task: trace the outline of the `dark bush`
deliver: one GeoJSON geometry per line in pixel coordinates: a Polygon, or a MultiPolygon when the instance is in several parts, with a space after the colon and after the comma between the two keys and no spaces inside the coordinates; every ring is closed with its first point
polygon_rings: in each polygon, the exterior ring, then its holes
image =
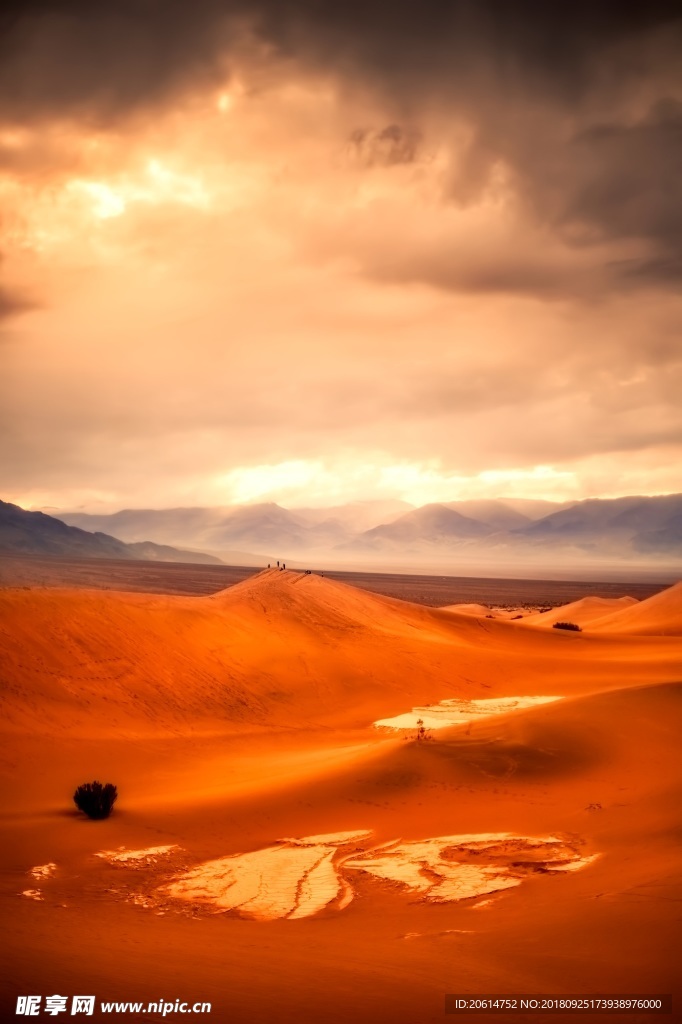
{"type": "Polygon", "coordinates": [[[553,628],[558,629],[562,629],[572,631],[581,631],[581,627],[575,623],[569,622],[557,622],[553,624],[553,628]]]}
{"type": "Polygon", "coordinates": [[[432,735],[428,731],[424,724],[423,719],[419,718],[417,721],[417,732],[415,738],[419,741],[427,741],[432,739],[432,735]]]}
{"type": "Polygon", "coordinates": [[[92,819],[103,819],[109,816],[117,797],[117,787],[110,783],[103,785],[97,781],[78,786],[74,794],[74,801],[77,807],[92,819]]]}

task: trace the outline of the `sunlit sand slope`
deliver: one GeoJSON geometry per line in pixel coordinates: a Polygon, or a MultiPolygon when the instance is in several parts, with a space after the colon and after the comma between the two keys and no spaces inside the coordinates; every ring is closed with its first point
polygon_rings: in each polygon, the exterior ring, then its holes
{"type": "Polygon", "coordinates": [[[443,611],[453,612],[458,614],[485,617],[489,616],[492,618],[498,617],[490,608],[484,605],[475,603],[463,603],[444,606],[440,609],[443,611]]]}
{"type": "Polygon", "coordinates": [[[616,613],[637,603],[636,599],[626,596],[619,598],[604,598],[596,596],[589,596],[562,606],[543,612],[536,613],[524,616],[522,621],[526,624],[551,627],[557,622],[572,622],[584,628],[596,620],[612,613],[616,613]]]}
{"type": "Polygon", "coordinates": [[[655,635],[682,636],[682,581],[665,590],[631,606],[595,620],[589,628],[602,633],[629,633],[637,635],[655,635]]]}

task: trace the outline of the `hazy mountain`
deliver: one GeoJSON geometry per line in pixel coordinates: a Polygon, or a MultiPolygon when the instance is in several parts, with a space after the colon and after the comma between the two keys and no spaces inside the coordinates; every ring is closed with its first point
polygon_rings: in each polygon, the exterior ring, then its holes
{"type": "Polygon", "coordinates": [[[12,504],[0,501],[0,550],[6,553],[58,555],[73,557],[130,559],[220,564],[218,558],[202,553],[179,550],[175,548],[146,541],[133,544],[127,544],[116,538],[100,532],[92,533],[68,525],[60,520],[40,512],[30,512],[12,504]]]}
{"type": "Polygon", "coordinates": [[[299,547],[304,546],[305,525],[301,523],[294,513],[274,503],[261,503],[252,505],[237,507],[228,512],[219,522],[204,532],[204,545],[212,549],[223,547],[227,545],[248,546],[275,552],[284,551],[289,547],[299,547]]]}
{"type": "Polygon", "coordinates": [[[328,552],[350,542],[366,528],[365,523],[374,523],[385,514],[389,519],[413,506],[400,502],[360,502],[331,508],[288,510],[274,503],[261,503],[230,508],[181,508],[161,510],[128,509],[106,515],[93,515],[82,513],[59,513],[65,523],[89,530],[105,530],[128,542],[134,542],[149,538],[175,545],[186,545],[217,554],[225,561],[235,561],[234,549],[248,549],[257,553],[254,559],[286,559],[297,555],[306,556],[311,552],[328,552]]]}
{"type": "Polygon", "coordinates": [[[446,507],[454,510],[467,517],[484,523],[499,530],[508,530],[520,528],[530,524],[534,517],[526,515],[499,499],[488,499],[484,500],[468,500],[446,503],[446,507]]]}
{"type": "Polygon", "coordinates": [[[401,502],[356,502],[329,508],[288,509],[271,502],[225,508],[130,509],[108,515],[91,516],[80,513],[61,513],[59,517],[69,524],[91,530],[102,529],[128,542],[153,541],[210,552],[233,564],[257,564],[261,560],[336,561],[339,565],[354,559],[380,568],[423,564],[480,565],[569,564],[575,557],[585,562],[625,559],[632,560],[682,555],[682,495],[654,497],[637,496],[566,503],[504,498],[432,503],[416,508],[401,502]]]}
{"type": "Polygon", "coordinates": [[[141,541],[153,537],[155,541],[170,544],[193,544],[208,530],[217,527],[231,510],[226,508],[195,508],[151,509],[125,509],[111,514],[91,514],[75,512],[55,512],[58,518],[69,525],[90,531],[103,530],[127,542],[141,541]]]}
{"type": "Polygon", "coordinates": [[[274,503],[263,503],[225,508],[177,508],[160,510],[142,509],[128,509],[113,513],[96,515],[74,512],[59,512],[59,517],[65,523],[88,530],[104,530],[128,542],[143,540],[152,537],[157,541],[175,545],[186,545],[222,553],[228,548],[247,546],[259,551],[284,553],[287,549],[304,550],[334,546],[373,526],[390,521],[413,507],[406,502],[390,500],[359,502],[324,508],[307,508],[288,510],[274,503]]]}
{"type": "Polygon", "coordinates": [[[440,503],[432,503],[406,513],[389,524],[384,524],[362,533],[354,541],[354,547],[378,550],[387,543],[393,545],[412,545],[416,543],[441,544],[464,539],[479,538],[490,534],[494,528],[487,524],[466,516],[452,508],[440,503]]]}
{"type": "Polygon", "coordinates": [[[375,558],[394,559],[398,556],[412,562],[449,558],[452,564],[521,564],[525,563],[568,564],[576,558],[584,562],[625,559],[631,561],[650,557],[682,557],[682,495],[591,500],[563,505],[547,503],[554,511],[533,522],[518,509],[508,507],[505,499],[428,504],[403,515],[391,523],[366,531],[341,547],[342,551],[371,554],[375,558]]]}
{"type": "Polygon", "coordinates": [[[413,510],[415,506],[407,502],[395,499],[358,501],[337,506],[322,508],[297,508],[291,511],[302,521],[312,525],[333,522],[349,534],[359,533],[390,522],[407,512],[413,510]]]}
{"type": "Polygon", "coordinates": [[[293,513],[273,503],[261,503],[224,509],[200,508],[181,508],[161,510],[142,510],[128,509],[107,515],[91,515],[83,513],[59,513],[63,522],[85,529],[101,529],[115,531],[116,535],[129,542],[138,541],[152,537],[167,543],[186,545],[210,551],[247,547],[263,552],[275,552],[286,549],[289,545],[305,546],[304,537],[306,528],[293,513]]]}
{"type": "Polygon", "coordinates": [[[577,503],[571,507],[551,514],[517,532],[518,536],[536,543],[562,545],[573,545],[585,551],[622,550],[626,552],[653,551],[682,553],[682,494],[648,497],[636,496],[613,499],[591,499],[577,503]]]}
{"type": "Polygon", "coordinates": [[[496,499],[501,501],[505,506],[519,512],[532,521],[538,520],[548,515],[571,507],[577,503],[576,501],[557,502],[541,499],[507,498],[496,499]]]}

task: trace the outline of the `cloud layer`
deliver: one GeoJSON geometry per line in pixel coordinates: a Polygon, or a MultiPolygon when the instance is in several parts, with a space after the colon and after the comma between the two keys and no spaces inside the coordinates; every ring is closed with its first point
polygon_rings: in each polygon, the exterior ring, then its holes
{"type": "Polygon", "coordinates": [[[549,497],[678,489],[682,438],[679,413],[682,244],[682,73],[679,64],[682,22],[673,3],[574,4],[562,15],[540,3],[395,3],[388,18],[384,4],[153,2],[105,6],[68,2],[19,4],[4,15],[0,47],[0,194],[7,213],[0,222],[3,403],[9,440],[3,468],[9,499],[51,504],[158,504],[239,500],[229,482],[259,471],[267,486],[257,494],[306,504],[312,489],[321,501],[391,493],[413,500],[490,493],[491,486],[549,497]]]}

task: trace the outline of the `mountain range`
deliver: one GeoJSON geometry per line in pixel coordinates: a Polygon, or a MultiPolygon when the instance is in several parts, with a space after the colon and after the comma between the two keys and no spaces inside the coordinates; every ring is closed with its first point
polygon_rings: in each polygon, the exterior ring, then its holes
{"type": "Polygon", "coordinates": [[[92,532],[66,524],[59,519],[40,512],[27,511],[13,504],[0,501],[0,552],[16,554],[39,554],[57,556],[91,558],[103,558],[220,564],[220,558],[207,553],[182,550],[148,541],[125,543],[115,537],[99,532],[92,532]]]}
{"type": "Polygon", "coordinates": [[[103,530],[130,544],[148,541],[209,552],[227,562],[248,551],[253,559],[321,559],[377,565],[420,565],[478,561],[507,563],[522,559],[532,562],[611,561],[617,559],[654,562],[682,561],[682,494],[655,496],[638,496],[559,503],[547,501],[502,498],[427,504],[417,507],[398,501],[356,502],[329,508],[288,509],[272,502],[222,508],[128,509],[102,516],[73,511],[56,513],[65,524],[85,530],[103,530]]]}

